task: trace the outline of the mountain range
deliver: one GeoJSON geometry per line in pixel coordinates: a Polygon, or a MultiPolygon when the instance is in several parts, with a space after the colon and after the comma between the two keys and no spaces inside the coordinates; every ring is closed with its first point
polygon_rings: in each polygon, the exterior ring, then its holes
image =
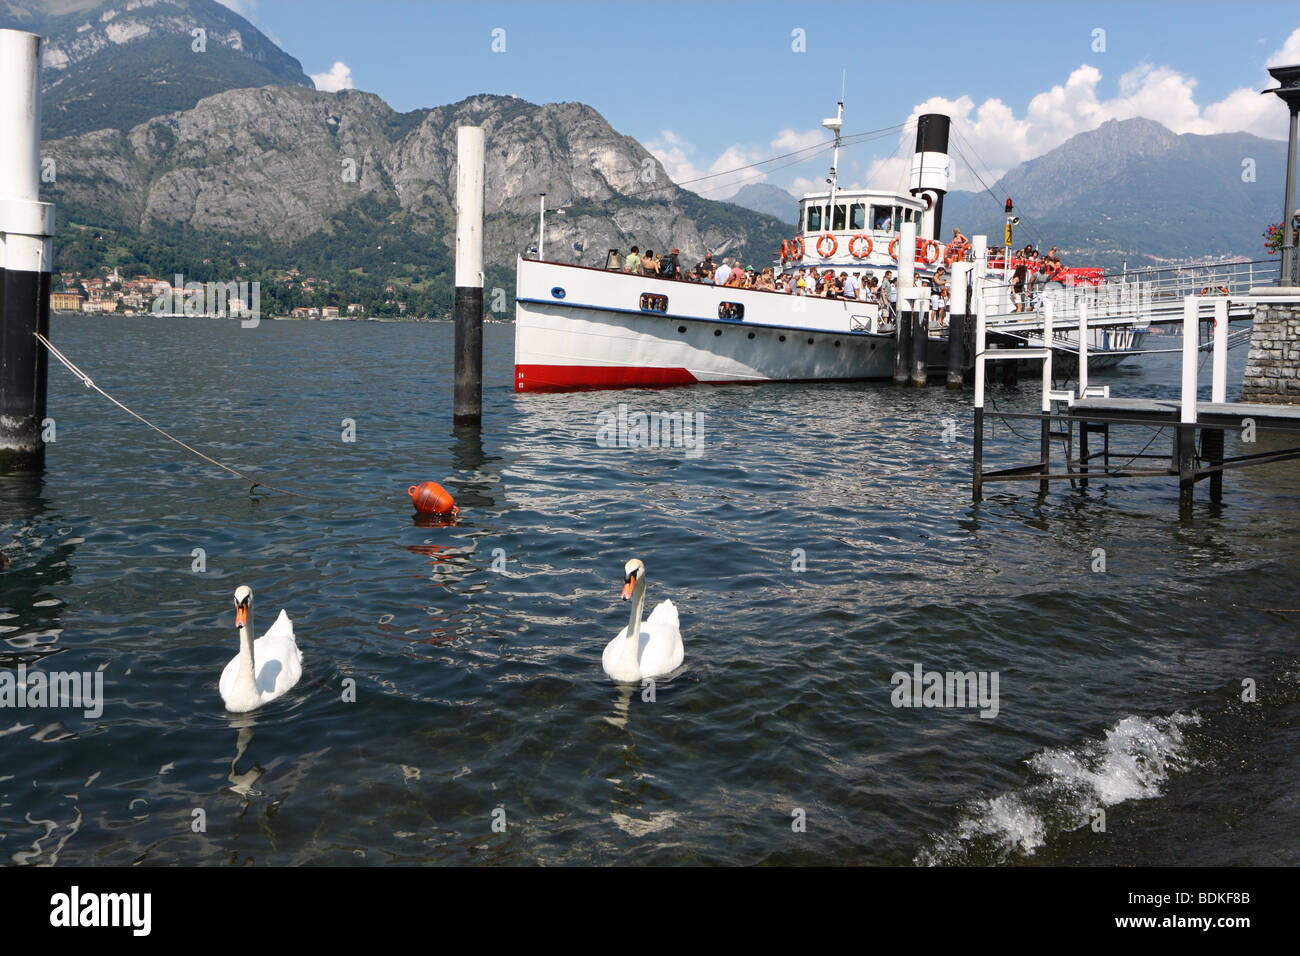
{"type": "Polygon", "coordinates": [[[733,204],[777,218],[785,222],[794,223],[799,199],[786,190],[768,183],[748,183],[727,201],[733,204]]]}
{"type": "Polygon", "coordinates": [[[1175,261],[1224,256],[1265,259],[1263,228],[1281,218],[1287,144],[1241,132],[1212,135],[1176,134],[1151,119],[1135,118],[1109,122],[1076,136],[1042,156],[1014,168],[982,192],[950,192],[944,202],[944,224],[960,226],[967,235],[981,232],[1000,243],[1005,220],[1002,204],[1009,196],[1022,223],[1015,231],[1014,244],[1057,245],[1070,264],[1096,264],[1107,268],[1157,266],[1175,261]]]}

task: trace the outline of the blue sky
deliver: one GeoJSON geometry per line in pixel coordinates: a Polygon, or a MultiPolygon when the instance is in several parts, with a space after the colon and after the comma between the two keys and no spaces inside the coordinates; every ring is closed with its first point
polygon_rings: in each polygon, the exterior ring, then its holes
{"type": "MultiPolygon", "coordinates": [[[[832,114],[847,70],[845,133],[891,127],[929,109],[949,111],[987,179],[1107,119],[1144,114],[1179,132],[1209,133],[1243,129],[1273,138],[1285,136],[1286,110],[1275,98],[1257,95],[1266,83],[1265,62],[1300,62],[1300,7],[1293,3],[945,3],[703,3],[443,3],[388,0],[222,0],[254,22],[325,83],[376,92],[398,111],[446,104],[480,92],[512,94],[534,102],[581,101],[599,110],[617,131],[636,137],[658,156],[676,181],[728,170],[824,140],[819,120],[832,114]]],[[[910,133],[894,134],[847,149],[841,160],[841,181],[896,186],[910,153],[910,133]]],[[[777,171],[766,167],[704,181],[697,190],[724,199],[744,181],[765,181],[798,191],[826,176],[827,157],[821,155],[777,171]]],[[[978,186],[959,162],[954,189],[978,186]]]]}

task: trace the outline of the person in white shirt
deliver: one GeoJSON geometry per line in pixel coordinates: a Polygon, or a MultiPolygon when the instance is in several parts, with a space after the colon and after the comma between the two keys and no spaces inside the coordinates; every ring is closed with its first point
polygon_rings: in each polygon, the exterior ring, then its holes
{"type": "Polygon", "coordinates": [[[722,263],[717,269],[714,275],[714,284],[718,286],[725,285],[730,274],[731,270],[731,259],[724,259],[722,263]]]}
{"type": "Polygon", "coordinates": [[[859,281],[855,274],[848,274],[844,280],[842,295],[844,299],[858,299],[859,281]]]}

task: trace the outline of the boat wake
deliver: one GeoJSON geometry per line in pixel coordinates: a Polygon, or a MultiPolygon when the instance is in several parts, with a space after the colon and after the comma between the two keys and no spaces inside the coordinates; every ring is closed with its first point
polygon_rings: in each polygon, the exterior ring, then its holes
{"type": "Polygon", "coordinates": [[[1127,801],[1157,797],[1170,775],[1197,764],[1189,755],[1183,728],[1201,724],[1201,717],[1176,713],[1168,717],[1126,717],[1107,730],[1104,737],[1074,748],[1042,750],[1027,760],[1032,780],[1019,790],[977,800],[966,808],[954,828],[932,836],[912,861],[919,866],[1003,864],[1017,854],[1032,855],[1054,835],[1092,825],[1097,810],[1127,801]]]}

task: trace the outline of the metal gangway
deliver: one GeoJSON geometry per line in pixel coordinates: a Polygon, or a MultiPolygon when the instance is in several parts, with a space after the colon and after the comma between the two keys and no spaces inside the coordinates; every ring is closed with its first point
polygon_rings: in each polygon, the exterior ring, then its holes
{"type": "Polygon", "coordinates": [[[1229,321],[1251,319],[1252,307],[1246,299],[1252,289],[1275,283],[1279,267],[1276,259],[1242,262],[1204,262],[1168,268],[1127,271],[1102,276],[1096,284],[1086,283],[1074,286],[1049,281],[1026,296],[1025,311],[1017,312],[1009,276],[1000,269],[990,274],[981,293],[990,331],[1042,333],[1044,313],[1049,303],[1058,322],[1075,324],[1081,307],[1086,309],[1091,327],[1128,326],[1143,330],[1153,324],[1181,324],[1186,296],[1218,296],[1230,298],[1229,321]]]}

